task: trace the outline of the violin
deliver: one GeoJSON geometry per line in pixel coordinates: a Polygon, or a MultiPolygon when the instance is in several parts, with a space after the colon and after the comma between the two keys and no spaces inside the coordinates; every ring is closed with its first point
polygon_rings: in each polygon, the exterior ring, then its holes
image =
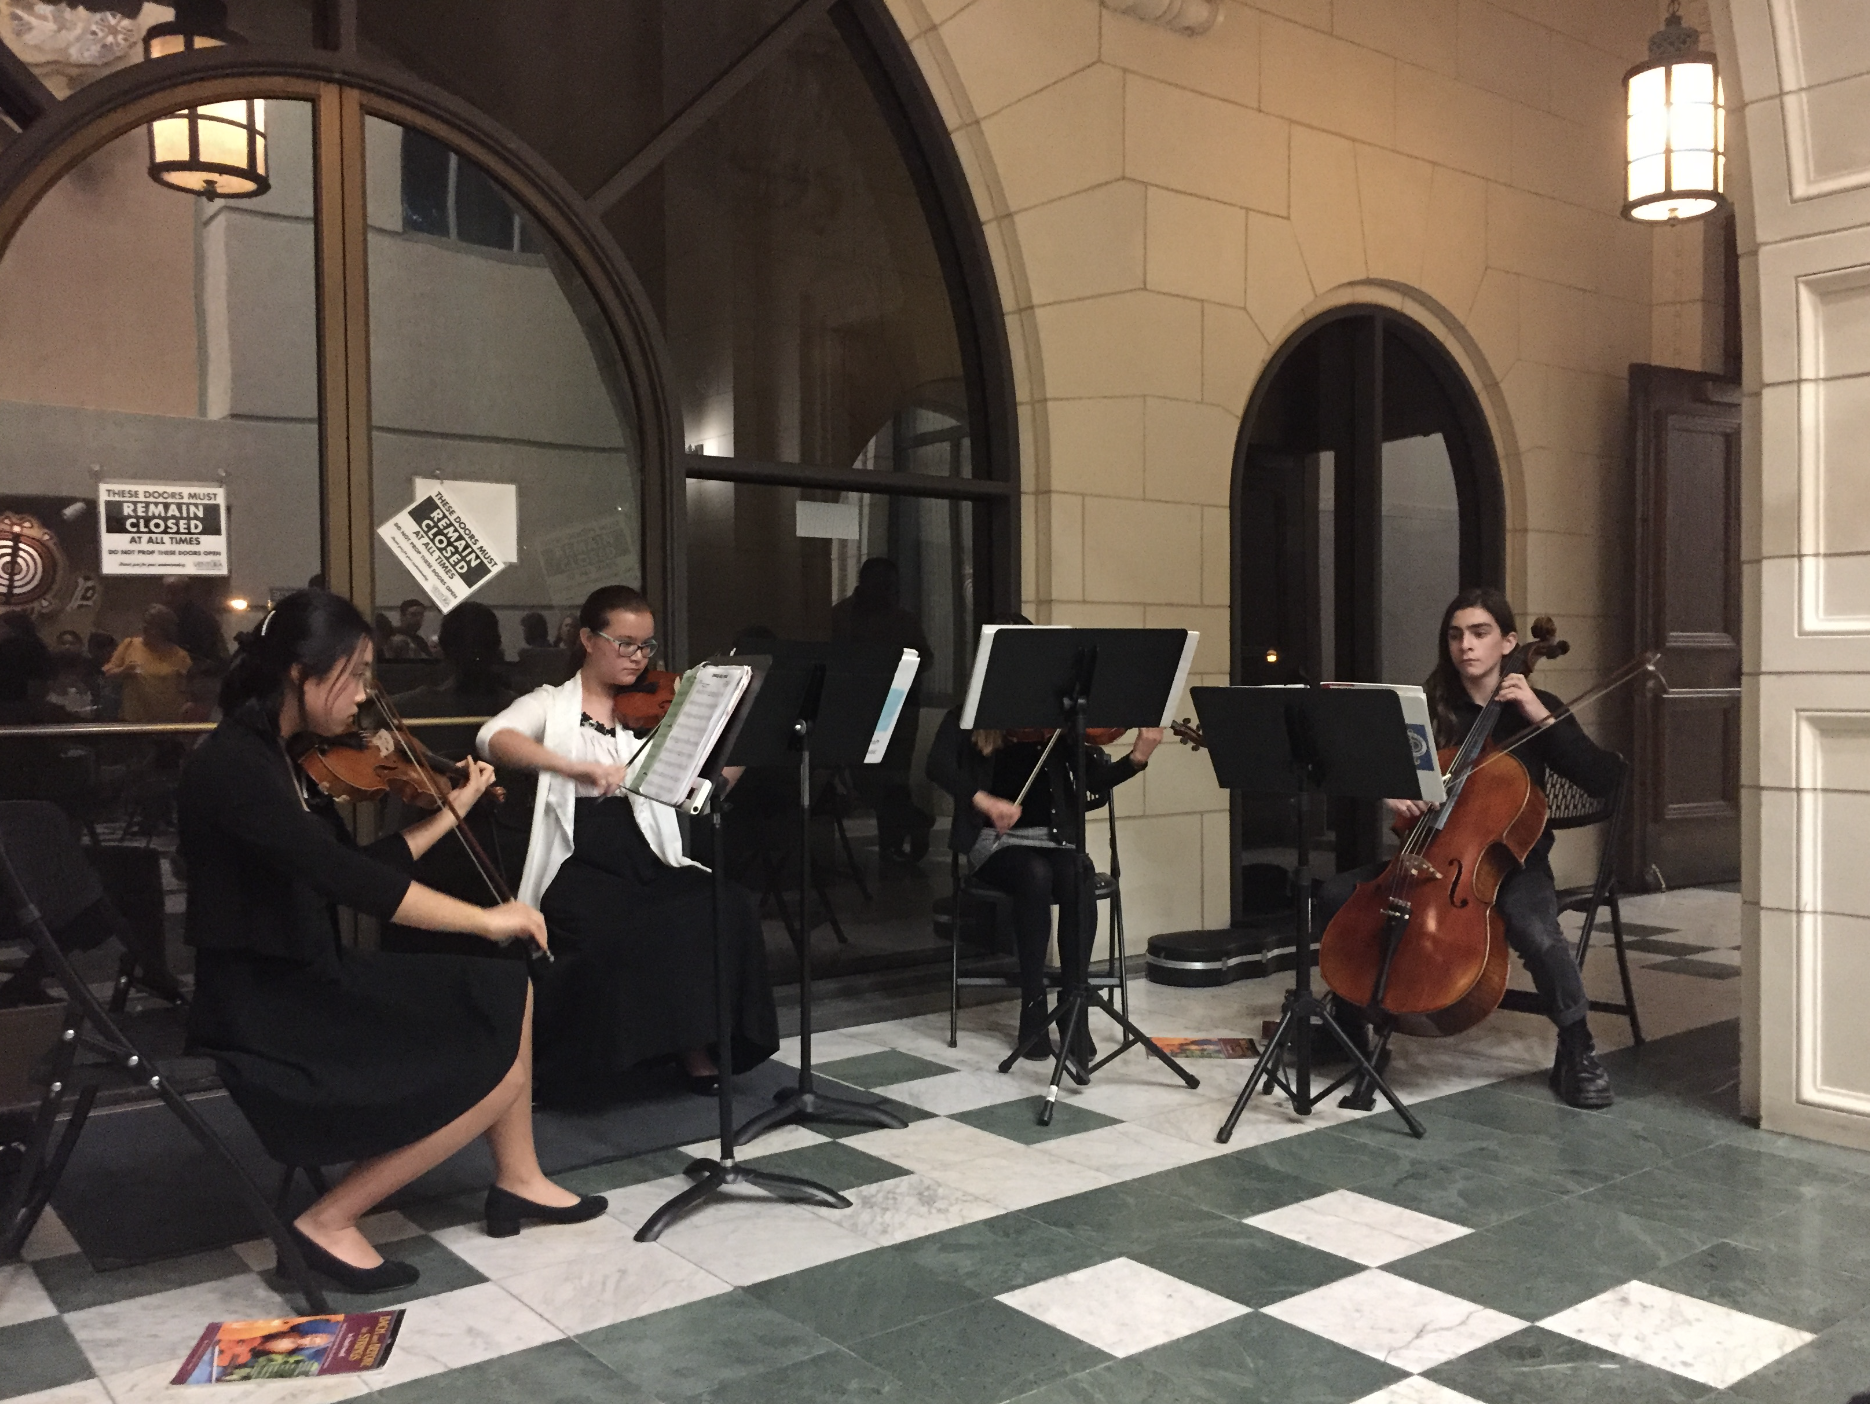
{"type": "MultiPolygon", "coordinates": [[[[1340,997],[1390,1020],[1396,1031],[1417,1036],[1449,1036],[1476,1025],[1498,1006],[1510,971],[1503,921],[1493,905],[1502,881],[1521,865],[1544,832],[1547,818],[1547,800],[1518,759],[1490,739],[1502,706],[1497,689],[1460,746],[1442,748],[1437,756],[1446,778],[1447,800],[1413,821],[1399,818],[1395,826],[1404,839],[1401,850],[1377,877],[1360,885],[1328,925],[1317,946],[1320,977],[1340,997]]],[[[1533,621],[1533,642],[1503,665],[1502,680],[1513,671],[1530,675],[1540,659],[1561,656],[1570,649],[1548,616],[1533,621]]]]}
{"type": "Polygon", "coordinates": [[[673,702],[679,674],[646,669],[635,682],[617,691],[614,700],[615,721],[641,737],[654,730],[665,717],[673,702]]]}
{"type": "MultiPolygon", "coordinates": [[[[414,755],[406,755],[388,730],[358,730],[338,736],[315,738],[297,757],[300,767],[331,798],[343,800],[380,800],[392,794],[407,805],[434,813],[443,807],[441,796],[465,781],[465,768],[423,748],[414,755]]],[[[496,803],[504,801],[505,791],[496,784],[485,792],[496,803]]]]}

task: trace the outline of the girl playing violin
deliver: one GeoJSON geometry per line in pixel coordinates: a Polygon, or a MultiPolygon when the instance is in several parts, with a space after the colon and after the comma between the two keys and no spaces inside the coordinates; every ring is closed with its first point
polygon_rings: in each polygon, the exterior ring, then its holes
{"type": "MultiPolygon", "coordinates": [[[[242,643],[220,693],[224,719],[186,764],[178,792],[178,826],[189,879],[186,938],[197,952],[190,1044],[216,1059],[224,1085],[274,1159],[291,1166],[351,1165],[345,1176],[289,1226],[309,1264],[349,1292],[407,1287],[419,1274],[411,1264],[383,1260],[356,1226],[360,1217],[390,1194],[483,1134],[493,1153],[497,1174],[485,1205],[489,1233],[517,1233],[521,1220],[576,1223],[604,1212],[605,1200],[566,1192],[545,1178],[535,1156],[531,1118],[530,993],[523,965],[468,957],[368,952],[345,948],[337,937],[336,906],[412,926],[545,945],[545,923],[534,908],[516,901],[484,910],[411,881],[410,864],[447,833],[454,821],[445,811],[360,850],[330,801],[289,758],[288,746],[306,733],[333,737],[352,729],[373,657],[371,626],[347,599],[308,589],[286,597],[242,643]]],[[[492,779],[492,768],[478,764],[454,797],[458,810],[472,805],[492,779]]]]}
{"type": "MultiPolygon", "coordinates": [[[[642,745],[619,713],[619,694],[636,687],[657,650],[654,617],[644,596],[630,586],[612,585],[591,593],[579,613],[582,662],[567,683],[541,687],[521,697],[480,728],[476,744],[481,755],[499,764],[537,771],[540,777],[519,897],[542,908],[558,960],[540,979],[536,1049],[541,1100],[582,1105],[613,1097],[627,1072],[653,1059],[678,1057],[692,1091],[713,1092],[716,1078],[714,966],[712,884],[705,869],[686,858],[673,810],[621,790],[642,745]]],[[[778,1051],[779,1037],[761,930],[751,894],[731,884],[723,912],[734,954],[739,1025],[732,1054],[737,1071],[752,1067],[778,1051]]]]}
{"type": "MultiPolygon", "coordinates": [[[[1625,767],[1622,758],[1595,745],[1572,716],[1557,717],[1561,699],[1533,687],[1523,674],[1507,666],[1519,643],[1513,609],[1501,591],[1475,586],[1459,593],[1443,612],[1441,657],[1425,686],[1439,748],[1460,744],[1496,692],[1502,704],[1491,737],[1497,746],[1512,742],[1531,729],[1539,732],[1513,750],[1534,784],[1543,790],[1547,771],[1555,771],[1597,799],[1613,793],[1625,767]]],[[[1508,944],[1525,966],[1559,1034],[1550,1085],[1571,1107],[1607,1108],[1614,1101],[1609,1078],[1596,1058],[1587,1020],[1589,1003],[1572,950],[1559,925],[1554,878],[1549,860],[1554,834],[1549,825],[1520,869],[1503,880],[1494,904],[1502,918],[1508,944]]],[[[1336,877],[1321,889],[1317,925],[1321,931],[1359,883],[1378,875],[1380,865],[1336,877]]],[[[1396,817],[1413,821],[1429,808],[1420,800],[1390,800],[1385,802],[1396,817]]],[[[1360,1015],[1338,1001],[1339,1010],[1355,1026],[1360,1015]]]]}
{"type": "MultiPolygon", "coordinates": [[[[1096,923],[1091,868],[1076,852],[1078,812],[1075,749],[1063,741],[1053,748],[1021,804],[1015,802],[1046,750],[1042,741],[1009,738],[1001,732],[981,729],[962,734],[959,707],[944,715],[926,758],[926,776],[953,799],[949,846],[963,855],[973,878],[1011,895],[1021,988],[1018,1047],[1032,1041],[1025,1056],[1034,1060],[1055,1058],[1047,1027],[1057,1017],[1046,1006],[1045,965],[1052,934],[1051,907],[1057,902],[1060,967],[1068,972],[1088,961],[1096,923]]],[[[1161,729],[1141,729],[1128,756],[1114,761],[1100,746],[1086,745],[1085,793],[1100,797],[1144,769],[1162,737],[1161,729]]],[[[1085,1071],[1095,1059],[1095,1047],[1083,1022],[1069,1056],[1085,1071]]],[[[1008,615],[995,623],[1031,624],[1024,616],[1008,615]]]]}

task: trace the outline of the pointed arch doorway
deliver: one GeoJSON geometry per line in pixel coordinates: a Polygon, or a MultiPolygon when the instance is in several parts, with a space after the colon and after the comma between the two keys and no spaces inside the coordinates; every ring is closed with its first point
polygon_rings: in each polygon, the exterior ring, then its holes
{"type": "MultiPolygon", "coordinates": [[[[1504,584],[1504,496],[1496,449],[1479,400],[1457,363],[1424,326],[1392,309],[1351,303],[1305,323],[1273,356],[1250,398],[1237,442],[1233,496],[1233,681],[1244,684],[1337,680],[1420,683],[1435,664],[1439,615],[1454,592],[1471,584],[1504,584]]],[[[1272,865],[1291,863],[1289,818],[1282,803],[1235,800],[1234,920],[1252,919],[1280,906],[1272,865]]],[[[1333,804],[1321,860],[1342,869],[1374,860],[1382,841],[1374,805],[1333,804]]]]}

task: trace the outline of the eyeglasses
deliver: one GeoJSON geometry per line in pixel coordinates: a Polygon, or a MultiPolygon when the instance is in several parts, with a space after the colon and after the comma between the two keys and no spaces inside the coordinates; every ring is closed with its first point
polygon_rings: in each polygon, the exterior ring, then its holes
{"type": "Polygon", "coordinates": [[[602,632],[593,630],[594,635],[612,644],[616,649],[619,655],[625,658],[638,658],[647,659],[656,655],[659,649],[659,641],[653,637],[639,642],[617,639],[602,632]]]}

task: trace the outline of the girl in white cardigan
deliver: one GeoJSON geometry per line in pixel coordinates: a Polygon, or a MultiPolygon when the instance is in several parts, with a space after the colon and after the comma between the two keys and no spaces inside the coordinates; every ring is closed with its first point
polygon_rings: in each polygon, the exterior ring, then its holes
{"type": "MultiPolygon", "coordinates": [[[[580,611],[582,663],[570,681],[522,696],[480,728],[476,745],[481,755],[494,763],[541,773],[519,899],[541,908],[558,961],[541,975],[535,1017],[535,1081],[541,1101],[577,1105],[607,1101],[633,1069],[660,1059],[677,1058],[692,1090],[711,1093],[716,1073],[712,882],[705,869],[687,859],[672,810],[621,790],[642,743],[615,715],[615,695],[639,682],[656,650],[653,613],[642,594],[619,584],[593,592],[580,611]]],[[[760,926],[751,895],[730,884],[724,914],[735,968],[729,973],[738,997],[734,1059],[736,1071],[755,1065],[777,1050],[779,1039],[760,926]]]]}

